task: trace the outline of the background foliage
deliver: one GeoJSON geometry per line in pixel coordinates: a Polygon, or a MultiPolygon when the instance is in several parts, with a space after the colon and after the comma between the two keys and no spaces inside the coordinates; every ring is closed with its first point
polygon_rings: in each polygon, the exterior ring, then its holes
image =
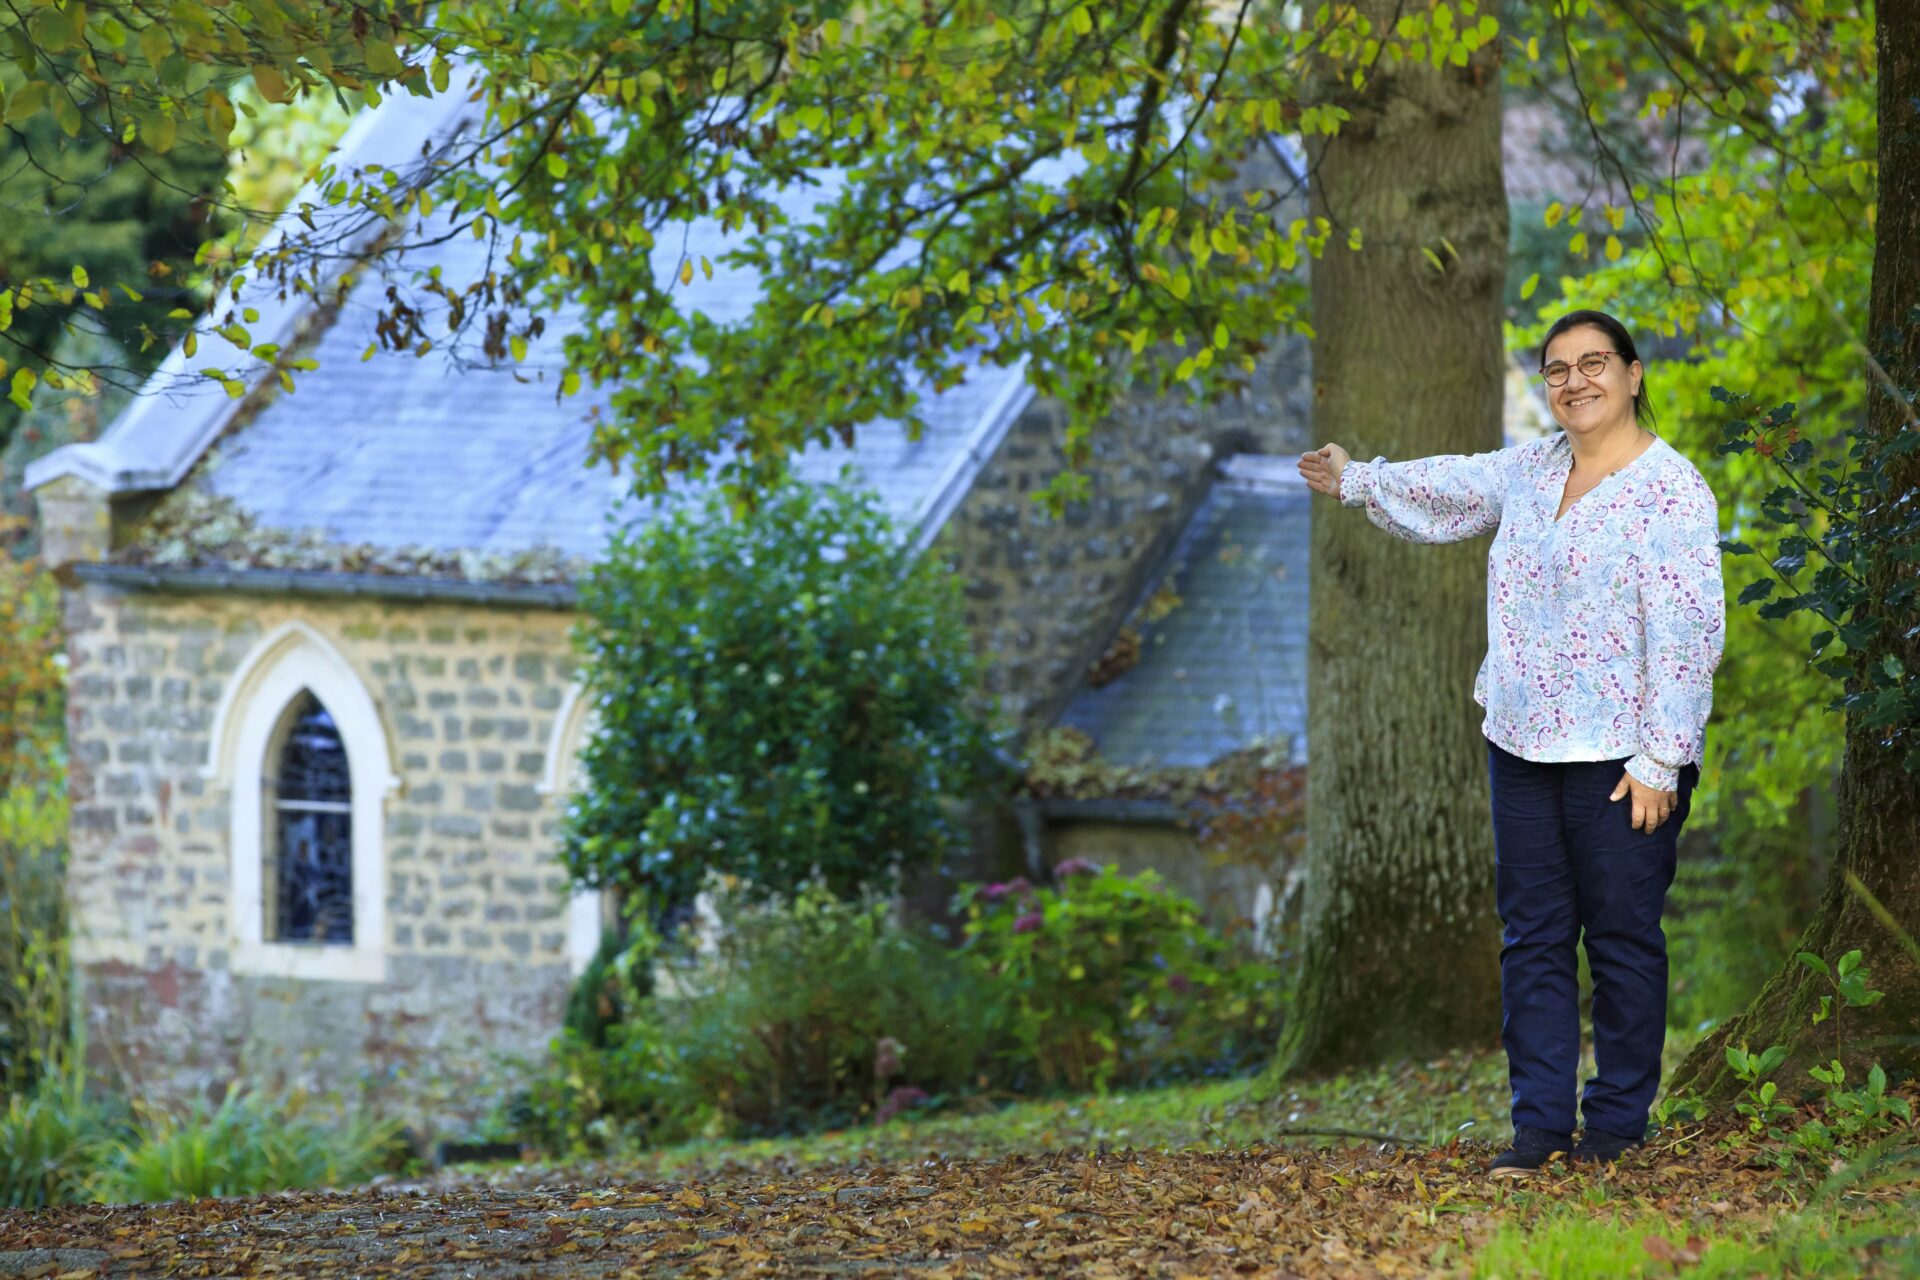
{"type": "MultiPolygon", "coordinates": [[[[63,875],[67,820],[65,787],[64,662],[59,633],[59,593],[52,579],[31,560],[20,560],[0,546],[0,1096],[28,1091],[42,1075],[61,1073],[73,1027],[63,875]]],[[[0,533],[18,534],[18,522],[3,522],[0,533]]]]}
{"type": "Polygon", "coordinates": [[[924,922],[871,895],[847,901],[816,882],[771,898],[716,886],[717,922],[712,932],[667,943],[638,932],[628,958],[655,967],[649,996],[627,987],[621,1014],[594,1043],[570,1030],[556,1040],[551,1059],[533,1070],[526,1090],[502,1104],[491,1126],[557,1154],[651,1148],[695,1138],[731,1138],[885,1122],[913,1108],[974,1109],[1006,1096],[1137,1085],[1245,1070],[1272,1050],[1281,986],[1276,966],[1240,932],[1231,940],[1205,926],[1195,905],[1147,872],[1131,877],[1068,861],[1056,887],[1036,888],[1021,880],[964,889],[966,943],[957,949],[924,922]]]}

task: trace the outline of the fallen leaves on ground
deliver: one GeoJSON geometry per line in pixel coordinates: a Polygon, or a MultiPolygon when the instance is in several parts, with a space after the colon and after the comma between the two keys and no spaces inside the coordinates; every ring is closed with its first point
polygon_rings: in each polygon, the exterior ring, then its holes
{"type": "MultiPolygon", "coordinates": [[[[1583,1205],[1655,1213],[1694,1235],[1683,1245],[1648,1239],[1648,1256],[1679,1271],[1698,1260],[1712,1237],[1743,1222],[1757,1226],[1803,1200],[1807,1188],[1711,1144],[1656,1144],[1607,1171],[1557,1169],[1518,1188],[1486,1179],[1487,1144],[1462,1142],[1438,1149],[1254,1147],[1243,1151],[1061,1153],[804,1170],[727,1166],[677,1182],[607,1180],[593,1185],[493,1185],[457,1178],[339,1193],[299,1193],[198,1203],[0,1211],[0,1276],[85,1280],[140,1276],[463,1277],[817,1277],[880,1274],[924,1280],[1016,1276],[1159,1277],[1412,1276],[1453,1271],[1503,1220],[1583,1205]]],[[[1912,1185],[1858,1193],[1889,1200],[1914,1193],[1912,1185]]]]}

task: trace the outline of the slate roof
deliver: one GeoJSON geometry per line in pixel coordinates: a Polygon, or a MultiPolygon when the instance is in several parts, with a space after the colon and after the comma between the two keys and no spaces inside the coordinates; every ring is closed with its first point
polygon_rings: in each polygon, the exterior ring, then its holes
{"type": "MultiPolygon", "coordinates": [[[[458,236],[426,254],[409,254],[359,284],[311,353],[321,367],[298,378],[296,395],[279,397],[222,446],[198,479],[209,491],[231,499],[270,528],[322,527],[333,540],[387,547],[420,546],[501,554],[548,546],[568,557],[592,558],[605,543],[609,514],[626,521],[644,512],[628,495],[630,479],[605,465],[585,466],[593,412],[606,409],[606,396],[587,393],[557,401],[554,391],[562,364],[558,334],[570,317],[558,316],[521,366],[455,365],[435,351],[422,358],[383,352],[362,363],[389,275],[401,281],[421,265],[439,266],[449,282],[484,275],[485,244],[458,236]],[[517,380],[514,369],[545,373],[538,381],[517,380]]],[[[895,423],[874,423],[860,429],[853,447],[811,447],[795,460],[801,478],[828,482],[850,461],[892,515],[911,529],[942,519],[941,497],[1029,397],[1021,368],[976,367],[964,383],[925,401],[926,429],[916,443],[895,423]]],[[[758,281],[715,264],[713,281],[696,276],[692,304],[719,320],[747,313],[758,281]]],[[[696,232],[690,252],[714,255],[722,246],[718,234],[696,232]]]]}
{"type": "Polygon", "coordinates": [[[1306,657],[1310,492],[1296,474],[1288,480],[1279,467],[1293,468],[1291,459],[1231,459],[1171,548],[1166,570],[1157,576],[1147,595],[1167,583],[1181,600],[1161,621],[1138,624],[1142,653],[1133,668],[1098,689],[1084,684],[1055,723],[1090,733],[1102,758],[1126,765],[1200,766],[1261,737],[1291,736],[1304,745],[1306,726],[1306,657]]]}
{"type": "MultiPolygon", "coordinates": [[[[295,393],[274,396],[246,422],[233,426],[231,401],[209,383],[180,382],[189,369],[178,349],[143,397],[96,444],[68,447],[35,464],[26,479],[35,487],[61,474],[78,474],[114,493],[173,488],[192,470],[191,486],[230,501],[264,530],[319,534],[328,542],[504,555],[549,548],[568,560],[593,558],[605,544],[608,518],[641,518],[647,510],[629,498],[630,479],[603,465],[585,467],[592,415],[607,403],[590,391],[559,401],[553,393],[563,364],[560,335],[576,323],[578,312],[553,315],[523,364],[491,369],[444,346],[419,357],[383,350],[364,360],[389,281],[405,289],[419,271],[435,268],[455,287],[484,275],[486,245],[463,234],[381,261],[358,281],[324,329],[304,349],[321,367],[297,376],[295,393]]],[[[813,446],[794,459],[803,480],[834,481],[848,463],[920,547],[928,543],[1032,393],[1021,366],[975,365],[961,385],[923,397],[924,433],[912,442],[898,423],[872,422],[859,430],[853,447],[813,446]]],[[[398,94],[355,124],[340,147],[340,169],[395,163],[460,132],[464,99],[455,93],[425,103],[398,94]]],[[[715,261],[711,281],[697,272],[684,305],[725,323],[746,315],[758,294],[758,278],[715,261]]],[[[285,341],[316,309],[300,302],[275,306],[257,289],[241,298],[263,314],[252,327],[256,341],[285,341]]],[[[707,220],[665,238],[655,251],[671,268],[681,251],[716,259],[727,245],[719,225],[707,220]]],[[[803,221],[830,188],[793,187],[782,198],[789,215],[803,221]]],[[[405,233],[409,242],[430,242],[448,227],[440,215],[405,233]]],[[[436,310],[424,307],[429,336],[446,332],[436,310]]],[[[201,366],[225,341],[202,338],[201,366]]]]}

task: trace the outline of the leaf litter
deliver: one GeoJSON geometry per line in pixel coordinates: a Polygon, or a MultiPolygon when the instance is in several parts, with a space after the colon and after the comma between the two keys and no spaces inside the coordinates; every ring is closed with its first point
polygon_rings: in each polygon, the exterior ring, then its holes
{"type": "MultiPolygon", "coordinates": [[[[1519,1188],[1484,1176],[1492,1145],[1462,1138],[1441,1147],[1254,1145],[1239,1151],[1081,1151],[797,1167],[728,1161],[663,1182],[596,1169],[594,1182],[566,1182],[564,1170],[470,1172],[343,1192],[304,1192],[190,1203],[0,1211],[0,1275],[42,1280],[118,1280],[122,1277],[543,1277],[665,1280],[730,1276],[825,1277],[880,1276],[919,1280],[1022,1276],[1151,1277],[1394,1277],[1460,1273],[1478,1246],[1504,1225],[1559,1214],[1656,1216],[1682,1238],[1645,1237],[1647,1274],[1683,1274],[1710,1254],[1717,1239],[1765,1237],[1772,1223],[1807,1205],[1813,1184],[1763,1164],[1754,1149],[1725,1149],[1697,1125],[1648,1146],[1606,1170],[1556,1165],[1519,1188]]],[[[1859,1210],[1908,1208],[1920,1185],[1910,1179],[1855,1184],[1846,1199],[1859,1210]]],[[[1852,1273],[1895,1275],[1893,1254],[1874,1236],[1853,1257],[1852,1273]]]]}

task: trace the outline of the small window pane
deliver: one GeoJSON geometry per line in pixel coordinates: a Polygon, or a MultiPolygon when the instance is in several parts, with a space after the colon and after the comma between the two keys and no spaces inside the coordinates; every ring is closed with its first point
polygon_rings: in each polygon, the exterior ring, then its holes
{"type": "Polygon", "coordinates": [[[273,937],[279,941],[351,945],[353,941],[351,832],[351,788],[344,745],[330,715],[311,693],[304,693],[288,711],[268,788],[274,837],[271,918],[273,937]]]}

